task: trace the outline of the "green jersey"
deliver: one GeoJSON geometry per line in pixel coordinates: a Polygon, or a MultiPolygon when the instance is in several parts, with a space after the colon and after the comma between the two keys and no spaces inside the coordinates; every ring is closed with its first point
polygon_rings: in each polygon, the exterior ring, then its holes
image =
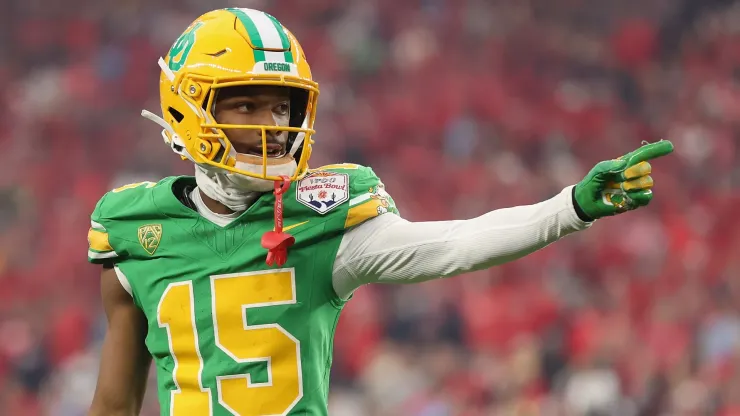
{"type": "Polygon", "coordinates": [[[196,185],[193,177],[170,177],[161,181],[128,185],[107,193],[96,206],[89,235],[89,262],[114,264],[119,279],[149,320],[146,344],[156,364],[161,415],[326,415],[334,332],[344,301],[337,296],[332,285],[332,268],[343,235],[346,229],[386,212],[395,212],[394,203],[370,168],[347,164],[324,167],[313,171],[284,194],[284,229],[297,239],[289,249],[287,263],[277,268],[265,265],[267,252],[260,244],[261,236],[274,227],[274,194],[264,194],[233,222],[223,228],[212,223],[184,204],[182,194],[196,185]]]}

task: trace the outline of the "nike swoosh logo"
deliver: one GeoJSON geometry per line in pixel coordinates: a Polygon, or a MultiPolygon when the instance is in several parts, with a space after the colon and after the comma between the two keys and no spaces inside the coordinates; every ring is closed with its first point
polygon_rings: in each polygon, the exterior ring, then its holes
{"type": "Polygon", "coordinates": [[[287,231],[305,224],[309,222],[309,220],[306,221],[288,226],[283,227],[283,231],[286,232],[288,232],[287,231]]]}

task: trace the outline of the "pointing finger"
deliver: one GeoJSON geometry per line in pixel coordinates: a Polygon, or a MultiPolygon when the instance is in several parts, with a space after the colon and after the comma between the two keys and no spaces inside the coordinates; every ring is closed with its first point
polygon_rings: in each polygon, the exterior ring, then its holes
{"type": "Polygon", "coordinates": [[[661,140],[661,141],[645,145],[619,158],[627,161],[627,166],[631,167],[643,162],[664,156],[670,154],[674,149],[672,142],[665,140],[661,140]]]}

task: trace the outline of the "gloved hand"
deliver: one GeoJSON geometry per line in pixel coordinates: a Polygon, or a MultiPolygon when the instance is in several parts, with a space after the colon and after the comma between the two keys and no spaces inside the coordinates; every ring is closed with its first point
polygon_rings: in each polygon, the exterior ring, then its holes
{"type": "Polygon", "coordinates": [[[652,169],[648,161],[671,153],[674,149],[673,144],[665,139],[658,142],[647,144],[617,159],[599,162],[583,180],[574,187],[573,198],[577,213],[582,220],[589,221],[635,209],[648,204],[652,199],[653,180],[650,175],[652,169]]]}

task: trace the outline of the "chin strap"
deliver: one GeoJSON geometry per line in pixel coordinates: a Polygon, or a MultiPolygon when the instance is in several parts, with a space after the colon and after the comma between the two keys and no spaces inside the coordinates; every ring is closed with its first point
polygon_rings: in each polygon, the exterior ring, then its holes
{"type": "Polygon", "coordinates": [[[274,263],[281,267],[287,260],[287,249],[295,243],[295,238],[290,234],[283,232],[283,194],[290,188],[291,182],[289,176],[281,175],[282,180],[275,181],[274,188],[275,201],[274,206],[274,230],[266,232],[262,237],[261,244],[268,252],[266,263],[271,267],[274,263]]]}

